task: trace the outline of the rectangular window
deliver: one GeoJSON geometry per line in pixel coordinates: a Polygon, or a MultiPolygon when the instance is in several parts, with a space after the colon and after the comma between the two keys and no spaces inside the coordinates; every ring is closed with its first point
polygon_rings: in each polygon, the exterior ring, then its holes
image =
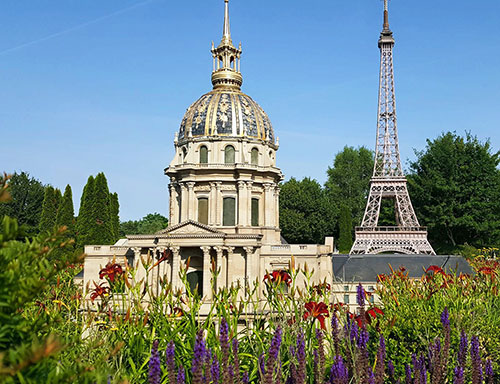
{"type": "Polygon", "coordinates": [[[252,198],[251,201],[251,225],[254,226],[259,226],[259,199],[255,198],[252,198]]]}
{"type": "Polygon", "coordinates": [[[208,198],[203,197],[198,199],[198,222],[202,223],[203,224],[208,224],[208,198]]]}
{"type": "Polygon", "coordinates": [[[349,294],[344,294],[344,302],[345,304],[349,304],[349,294]]]}
{"type": "Polygon", "coordinates": [[[223,226],[234,226],[236,223],[236,199],[231,197],[227,197],[223,199],[223,226]]]}

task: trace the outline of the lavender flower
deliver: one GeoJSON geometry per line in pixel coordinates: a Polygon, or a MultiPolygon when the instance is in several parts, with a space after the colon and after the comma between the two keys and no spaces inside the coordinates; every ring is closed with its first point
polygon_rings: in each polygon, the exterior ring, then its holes
{"type": "Polygon", "coordinates": [[[332,336],[334,347],[335,356],[340,354],[340,342],[339,337],[338,320],[336,314],[337,313],[332,313],[332,318],[331,322],[332,330],[332,336]]]}
{"type": "Polygon", "coordinates": [[[484,374],[485,372],[486,380],[486,384],[492,384],[494,383],[493,379],[494,371],[493,373],[492,361],[489,359],[487,359],[485,363],[484,374]]]}
{"type": "Polygon", "coordinates": [[[282,329],[278,326],[273,337],[269,350],[268,357],[267,361],[265,365],[265,371],[263,383],[266,384],[272,384],[273,375],[275,366],[278,359],[282,338],[282,329]]]}
{"type": "Polygon", "coordinates": [[[395,372],[395,368],[393,363],[390,359],[387,364],[388,373],[390,378],[394,378],[395,372]]]}
{"type": "Polygon", "coordinates": [[[369,334],[367,330],[363,328],[361,329],[360,329],[358,341],[358,347],[364,349],[368,348],[367,347],[367,344],[369,340],[369,334]]]}
{"type": "Polygon", "coordinates": [[[297,368],[297,372],[295,382],[297,384],[304,384],[306,380],[306,363],[305,342],[305,338],[304,333],[302,329],[300,329],[297,339],[296,348],[296,355],[298,363],[297,368]]]}
{"type": "Polygon", "coordinates": [[[470,350],[472,365],[472,384],[482,384],[483,380],[483,377],[481,361],[479,349],[479,340],[477,336],[473,336],[471,339],[471,346],[470,350]]]}
{"type": "Polygon", "coordinates": [[[337,355],[331,368],[330,373],[330,382],[336,384],[348,384],[349,382],[348,370],[342,358],[342,357],[337,355]]]}
{"type": "Polygon", "coordinates": [[[409,364],[406,364],[405,369],[405,384],[411,384],[413,383],[412,376],[412,371],[409,364]]]}
{"type": "Polygon", "coordinates": [[[177,384],[185,384],[185,372],[183,367],[181,366],[180,366],[178,371],[177,378],[177,384]]]}
{"type": "Polygon", "coordinates": [[[235,380],[235,384],[240,384],[240,369],[238,351],[239,346],[238,341],[235,337],[232,341],[232,346],[233,358],[234,366],[235,380]]]}
{"type": "Polygon", "coordinates": [[[152,348],[149,362],[149,366],[148,379],[149,384],[160,384],[161,374],[160,359],[158,351],[158,346],[159,342],[158,340],[154,340],[152,348]]]}
{"type": "Polygon", "coordinates": [[[454,369],[454,384],[464,384],[464,369],[460,366],[459,366],[454,369]]]}
{"type": "Polygon", "coordinates": [[[248,384],[249,382],[249,375],[247,371],[246,370],[243,374],[242,379],[242,383],[244,384],[248,384]]]}
{"type": "Polygon", "coordinates": [[[370,367],[369,371],[369,375],[368,384],[375,384],[375,377],[373,372],[370,367]]]}
{"type": "Polygon", "coordinates": [[[220,366],[218,361],[215,357],[214,359],[213,357],[211,365],[210,372],[212,379],[215,384],[219,383],[220,377],[220,366]]]}
{"type": "Polygon", "coordinates": [[[229,334],[229,329],[227,321],[223,317],[221,321],[220,328],[219,338],[221,349],[222,354],[221,361],[221,367],[222,373],[221,378],[223,383],[227,383],[230,379],[229,374],[229,351],[230,349],[228,336],[229,334]]]}
{"type": "Polygon", "coordinates": [[[325,359],[324,342],[324,335],[322,330],[320,329],[316,329],[316,336],[318,344],[318,369],[319,377],[317,383],[319,383],[323,381],[325,363],[326,357],[325,359]]]}
{"type": "Polygon", "coordinates": [[[449,313],[447,308],[446,306],[441,315],[441,322],[444,328],[446,328],[450,326],[449,313]]]}
{"type": "Polygon", "coordinates": [[[361,284],[362,283],[360,283],[357,288],[357,304],[361,307],[363,307],[365,304],[365,298],[366,300],[365,292],[361,284]]]}
{"type": "Polygon", "coordinates": [[[467,336],[463,330],[462,329],[460,339],[458,355],[458,361],[461,367],[464,368],[466,367],[467,356],[468,348],[468,343],[467,336]]]}
{"type": "Polygon", "coordinates": [[[385,340],[382,334],[380,337],[379,344],[379,348],[377,354],[377,360],[375,368],[375,372],[374,383],[377,384],[383,384],[384,382],[385,365],[386,349],[385,340]]]}
{"type": "Polygon", "coordinates": [[[175,382],[175,374],[176,376],[175,367],[175,345],[173,341],[170,341],[167,347],[166,354],[166,360],[167,376],[170,384],[175,382]]]}
{"type": "Polygon", "coordinates": [[[266,371],[265,370],[265,355],[263,352],[259,357],[259,373],[261,377],[264,377],[266,371]]]}
{"type": "Polygon", "coordinates": [[[107,380],[107,384],[111,384],[111,375],[108,375],[107,380]]]}
{"type": "Polygon", "coordinates": [[[192,384],[202,384],[203,380],[202,376],[203,372],[204,358],[206,353],[205,342],[203,335],[203,330],[199,330],[196,336],[191,370],[193,375],[192,380],[192,384]]]}

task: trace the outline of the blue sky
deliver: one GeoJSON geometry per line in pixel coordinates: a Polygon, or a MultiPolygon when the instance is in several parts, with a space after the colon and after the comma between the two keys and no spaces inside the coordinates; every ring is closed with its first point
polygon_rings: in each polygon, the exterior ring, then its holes
{"type": "MultiPolygon", "coordinates": [[[[5,0],[0,3],[0,169],[10,172],[24,170],[42,181],[63,189],[67,183],[72,185],[76,207],[88,175],[105,171],[111,190],[119,193],[122,219],[137,219],[151,212],[168,213],[168,180],[163,171],[173,157],[173,138],[187,107],[200,96],[211,89],[211,41],[219,42],[222,30],[223,0],[174,1],[170,0],[5,0]]],[[[242,42],[243,52],[241,68],[244,78],[243,90],[261,105],[269,115],[281,144],[277,160],[287,178],[311,176],[323,184],[335,154],[346,145],[374,147],[375,141],[379,56],[377,42],[382,22],[382,2],[378,0],[287,0],[230,0],[232,41],[242,42]]],[[[426,138],[434,138],[444,131],[471,132],[483,140],[489,138],[496,151],[500,146],[500,0],[427,0],[413,1],[393,0],[390,4],[390,23],[396,40],[395,65],[398,120],[401,154],[404,162],[414,158],[413,149],[424,149],[426,138]]]]}

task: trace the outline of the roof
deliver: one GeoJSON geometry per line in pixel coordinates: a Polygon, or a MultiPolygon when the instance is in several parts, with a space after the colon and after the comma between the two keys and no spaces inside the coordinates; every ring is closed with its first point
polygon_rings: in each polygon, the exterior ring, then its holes
{"type": "Polygon", "coordinates": [[[378,274],[391,274],[390,265],[394,269],[401,267],[405,268],[410,278],[420,278],[424,272],[429,266],[434,265],[439,266],[448,272],[461,273],[473,273],[472,269],[466,260],[462,256],[440,255],[410,255],[394,254],[364,255],[338,255],[334,254],[332,257],[334,281],[352,282],[369,281],[377,281],[378,274]]]}

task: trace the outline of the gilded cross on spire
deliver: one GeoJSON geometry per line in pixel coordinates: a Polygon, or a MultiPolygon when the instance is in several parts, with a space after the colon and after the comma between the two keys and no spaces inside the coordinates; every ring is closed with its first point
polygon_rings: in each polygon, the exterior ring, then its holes
{"type": "Polygon", "coordinates": [[[215,48],[212,42],[213,65],[212,82],[214,88],[230,88],[239,90],[243,81],[240,71],[240,67],[241,45],[237,48],[233,45],[230,32],[229,13],[229,0],[224,0],[225,6],[224,12],[223,35],[220,44],[215,48]]]}

